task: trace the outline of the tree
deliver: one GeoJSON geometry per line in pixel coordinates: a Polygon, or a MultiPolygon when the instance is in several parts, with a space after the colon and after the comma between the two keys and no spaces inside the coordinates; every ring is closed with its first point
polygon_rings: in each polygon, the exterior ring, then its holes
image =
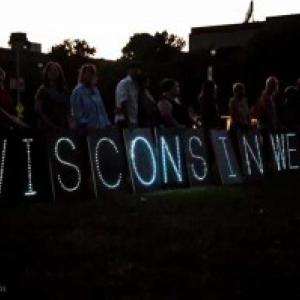
{"type": "Polygon", "coordinates": [[[62,56],[69,57],[74,56],[84,58],[88,58],[94,56],[96,52],[95,48],[90,46],[85,40],[76,39],[74,40],[66,39],[60,44],[53,46],[51,50],[51,55],[60,57],[62,56]]]}
{"type": "Polygon", "coordinates": [[[170,59],[175,55],[179,54],[186,43],[183,39],[173,34],[168,34],[167,30],[160,33],[157,32],[153,35],[146,33],[139,33],[132,36],[126,46],[122,50],[123,55],[122,58],[126,60],[137,60],[143,62],[150,62],[163,60],[170,59]]]}
{"type": "Polygon", "coordinates": [[[75,39],[75,40],[66,39],[60,44],[53,46],[49,55],[50,59],[55,61],[61,64],[65,72],[66,77],[69,85],[73,86],[77,83],[78,71],[81,66],[86,63],[91,62],[92,56],[94,56],[96,52],[96,48],[92,47],[84,40],[75,39]]]}

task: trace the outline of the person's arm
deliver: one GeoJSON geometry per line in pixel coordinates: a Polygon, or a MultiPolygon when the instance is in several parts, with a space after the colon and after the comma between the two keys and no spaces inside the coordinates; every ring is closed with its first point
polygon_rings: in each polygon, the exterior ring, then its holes
{"type": "Polygon", "coordinates": [[[104,102],[100,92],[98,88],[97,87],[96,91],[98,95],[100,103],[99,101],[99,103],[101,111],[102,117],[104,123],[103,125],[104,127],[108,127],[111,126],[111,123],[108,116],[106,108],[104,104],[104,102]]]}
{"type": "Polygon", "coordinates": [[[9,123],[14,127],[15,126],[22,128],[30,128],[30,126],[29,126],[21,120],[16,116],[7,112],[6,110],[1,107],[0,108],[0,113],[8,122],[9,123]]]}
{"type": "Polygon", "coordinates": [[[251,127],[251,117],[250,110],[248,102],[248,98],[246,101],[247,116],[247,124],[246,125],[250,127],[251,127]]]}
{"type": "Polygon", "coordinates": [[[79,90],[74,90],[71,95],[70,101],[71,107],[71,115],[73,119],[75,124],[74,124],[76,129],[83,129],[87,128],[87,125],[88,121],[86,117],[85,110],[84,102],[84,98],[82,94],[79,90]]]}
{"type": "Polygon", "coordinates": [[[278,125],[277,114],[276,107],[274,102],[272,98],[272,96],[270,96],[266,98],[264,109],[267,123],[267,125],[273,129],[276,129],[278,125]]]}
{"type": "Polygon", "coordinates": [[[178,128],[183,127],[183,125],[177,122],[176,119],[174,119],[172,112],[172,106],[168,101],[162,100],[158,102],[158,108],[163,122],[167,127],[178,128]]]}
{"type": "Polygon", "coordinates": [[[198,111],[200,121],[202,125],[206,125],[205,118],[205,116],[207,113],[206,105],[204,100],[203,100],[199,95],[197,99],[198,105],[197,113],[198,111]]]}
{"type": "Polygon", "coordinates": [[[238,104],[232,99],[229,104],[229,111],[231,118],[233,124],[243,124],[243,118],[242,118],[238,109],[238,104]]]}
{"type": "Polygon", "coordinates": [[[38,115],[45,125],[46,124],[48,127],[53,128],[58,128],[48,117],[46,113],[45,114],[43,104],[45,101],[45,94],[43,88],[40,88],[37,92],[36,96],[35,97],[35,110],[38,115]]]}
{"type": "Polygon", "coordinates": [[[196,126],[200,125],[201,121],[200,123],[200,116],[197,114],[193,105],[190,105],[188,108],[188,115],[189,121],[194,125],[198,125],[196,126]]]}
{"type": "Polygon", "coordinates": [[[128,127],[130,126],[129,110],[128,103],[129,97],[129,93],[128,89],[124,83],[122,82],[123,83],[119,83],[116,90],[116,113],[121,113],[124,115],[125,121],[128,127]]]}
{"type": "Polygon", "coordinates": [[[234,103],[233,99],[231,99],[230,98],[228,107],[229,113],[229,114],[231,117],[232,122],[235,123],[237,119],[236,118],[236,114],[235,110],[234,103]]]}

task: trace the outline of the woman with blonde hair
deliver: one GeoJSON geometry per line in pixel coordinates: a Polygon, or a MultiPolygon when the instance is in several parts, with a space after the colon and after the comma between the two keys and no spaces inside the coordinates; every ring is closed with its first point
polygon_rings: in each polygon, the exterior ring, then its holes
{"type": "Polygon", "coordinates": [[[271,75],[266,81],[266,85],[257,103],[254,107],[253,112],[254,117],[258,118],[260,128],[264,129],[273,130],[277,128],[279,123],[278,118],[275,99],[278,94],[279,86],[279,82],[277,78],[271,75]]]}
{"type": "Polygon", "coordinates": [[[233,85],[233,97],[230,99],[229,104],[229,112],[231,117],[232,123],[232,128],[235,129],[246,129],[250,127],[250,113],[248,103],[248,101],[245,95],[245,86],[242,82],[238,82],[233,85]]]}
{"type": "Polygon", "coordinates": [[[81,67],[79,74],[78,83],[74,89],[71,96],[71,114],[73,118],[74,124],[75,129],[80,130],[87,131],[93,129],[98,129],[107,127],[111,125],[111,123],[109,119],[101,96],[99,91],[97,87],[97,70],[94,64],[86,64],[81,67]]]}

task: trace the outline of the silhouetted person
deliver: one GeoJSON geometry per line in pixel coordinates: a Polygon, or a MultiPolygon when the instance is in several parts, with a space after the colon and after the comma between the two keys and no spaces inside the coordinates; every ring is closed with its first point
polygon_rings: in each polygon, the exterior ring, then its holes
{"type": "Polygon", "coordinates": [[[284,102],[285,106],[284,108],[285,120],[285,124],[288,129],[292,130],[296,130],[300,129],[299,106],[299,100],[297,90],[297,88],[293,86],[290,86],[285,89],[284,94],[284,102]]]}
{"type": "Polygon", "coordinates": [[[296,81],[296,88],[297,92],[299,95],[300,98],[300,79],[299,77],[296,81]]]}
{"type": "Polygon", "coordinates": [[[274,100],[276,108],[277,122],[277,128],[281,128],[285,127],[285,103],[284,94],[285,88],[283,82],[278,81],[278,89],[277,93],[274,94],[274,100]]]}
{"type": "Polygon", "coordinates": [[[69,127],[70,115],[70,95],[67,89],[63,70],[59,64],[55,62],[48,62],[43,71],[43,82],[36,94],[35,99],[35,109],[38,116],[38,127],[42,129],[52,130],[59,129],[65,129],[69,127]]]}
{"type": "Polygon", "coordinates": [[[142,72],[141,66],[137,63],[131,63],[128,68],[127,72],[127,76],[121,80],[118,84],[116,88],[115,97],[116,104],[115,115],[115,123],[122,128],[133,128],[138,127],[138,113],[139,91],[139,87],[138,83],[142,72]]]}
{"type": "Polygon", "coordinates": [[[16,115],[16,110],[13,103],[13,100],[8,91],[6,90],[5,85],[6,74],[4,70],[0,67],[0,128],[8,128],[23,127],[27,127],[27,125],[18,119],[16,115]]]}
{"type": "Polygon", "coordinates": [[[144,76],[142,76],[139,83],[139,107],[138,112],[139,122],[139,127],[143,128],[156,127],[159,125],[159,121],[157,104],[153,96],[150,92],[149,89],[150,81],[148,77],[144,76]]]}
{"type": "Polygon", "coordinates": [[[300,113],[300,77],[298,80],[297,78],[296,85],[297,94],[298,102],[298,109],[297,109],[300,113]]]}
{"type": "Polygon", "coordinates": [[[184,127],[185,109],[181,103],[179,98],[180,96],[180,87],[178,82],[174,79],[165,79],[161,82],[160,87],[162,92],[158,102],[158,109],[160,117],[161,124],[166,127],[171,128],[179,128],[184,127]]]}
{"type": "Polygon", "coordinates": [[[233,85],[233,97],[230,99],[229,104],[229,112],[231,117],[232,123],[232,125],[231,125],[233,129],[246,129],[250,127],[250,113],[248,103],[248,101],[245,95],[245,85],[242,83],[238,82],[233,85]]]}
{"type": "Polygon", "coordinates": [[[272,76],[267,79],[265,88],[262,93],[257,105],[256,110],[256,114],[261,128],[266,129],[272,130],[278,128],[278,119],[275,98],[278,92],[279,85],[278,80],[277,78],[272,76]]]}
{"type": "Polygon", "coordinates": [[[101,96],[99,91],[97,87],[98,78],[97,77],[97,71],[95,65],[91,64],[86,64],[81,67],[78,80],[78,85],[74,89],[71,96],[71,113],[73,117],[74,121],[74,128],[83,133],[96,129],[105,128],[111,125],[111,123],[109,119],[101,96]]]}
{"type": "Polygon", "coordinates": [[[267,78],[265,88],[262,92],[260,97],[257,102],[253,107],[252,112],[253,116],[258,119],[258,126],[261,130],[261,132],[264,141],[263,145],[263,149],[264,157],[266,161],[266,165],[269,165],[271,162],[271,158],[269,148],[270,150],[270,143],[268,135],[270,131],[274,130],[278,128],[278,121],[276,105],[275,100],[276,94],[277,96],[279,86],[277,77],[271,77],[267,78]]]}
{"type": "Polygon", "coordinates": [[[199,117],[200,121],[202,127],[206,129],[211,129],[215,128],[219,126],[219,111],[217,101],[217,91],[215,81],[207,80],[202,84],[202,88],[200,93],[195,104],[194,111],[199,117]]]}

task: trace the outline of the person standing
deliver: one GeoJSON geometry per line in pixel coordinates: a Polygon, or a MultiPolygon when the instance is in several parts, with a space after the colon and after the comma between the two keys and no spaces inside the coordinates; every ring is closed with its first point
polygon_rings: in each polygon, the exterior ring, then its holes
{"type": "MultiPolygon", "coordinates": [[[[298,78],[296,82],[296,87],[297,97],[297,101],[296,110],[299,117],[300,114],[300,78],[298,78]]],[[[300,121],[299,122],[300,124],[300,121]]]]}
{"type": "Polygon", "coordinates": [[[255,115],[259,122],[259,126],[263,129],[273,130],[278,128],[278,122],[277,111],[276,107],[275,98],[278,92],[279,85],[277,77],[271,76],[266,81],[266,85],[256,106],[255,107],[255,115]]]}
{"type": "Polygon", "coordinates": [[[0,67],[0,128],[3,128],[28,127],[27,125],[17,118],[17,116],[16,109],[14,105],[13,100],[8,91],[6,90],[5,85],[6,74],[4,70],[0,67]]]}
{"type": "Polygon", "coordinates": [[[206,80],[202,85],[201,91],[194,106],[193,110],[193,114],[198,117],[197,123],[200,123],[203,128],[207,130],[213,129],[219,126],[219,111],[217,101],[217,90],[215,82],[211,80],[206,80]]]}
{"type": "Polygon", "coordinates": [[[265,160],[267,165],[271,164],[271,158],[269,150],[271,146],[270,141],[268,136],[269,132],[277,129],[279,124],[277,115],[277,111],[276,107],[275,98],[277,95],[279,87],[278,79],[272,75],[271,77],[267,78],[264,90],[262,92],[260,97],[257,102],[252,109],[252,114],[258,121],[258,127],[261,131],[262,136],[264,141],[263,146],[263,152],[265,160]]]}
{"type": "Polygon", "coordinates": [[[134,128],[138,127],[139,94],[139,82],[142,72],[141,66],[137,63],[131,63],[128,68],[127,72],[127,76],[120,81],[117,85],[115,93],[116,108],[115,109],[115,122],[119,127],[124,128],[134,128]]]}
{"type": "Polygon", "coordinates": [[[60,129],[67,129],[69,125],[70,118],[69,117],[70,104],[69,93],[66,87],[64,72],[59,64],[55,62],[48,62],[45,67],[43,71],[43,83],[39,88],[36,94],[35,99],[35,109],[38,116],[38,127],[41,129],[51,130],[60,129]]]}
{"type": "Polygon", "coordinates": [[[148,77],[144,76],[142,76],[139,86],[139,110],[138,115],[139,119],[138,124],[139,122],[139,127],[144,128],[152,128],[157,127],[159,123],[158,116],[158,111],[157,104],[154,98],[150,92],[149,89],[150,81],[148,77]]]}
{"type": "Polygon", "coordinates": [[[229,110],[232,122],[232,125],[231,125],[233,129],[246,129],[250,128],[251,123],[250,122],[250,113],[247,99],[245,96],[245,85],[242,83],[238,82],[233,85],[233,97],[230,99],[229,104],[229,110]]]}
{"type": "Polygon", "coordinates": [[[180,96],[180,86],[178,82],[174,79],[167,78],[162,81],[160,85],[162,94],[161,95],[158,102],[158,109],[162,125],[169,128],[180,128],[184,127],[185,115],[185,109],[182,104],[179,98],[180,96]]]}
{"type": "Polygon", "coordinates": [[[296,84],[297,96],[300,102],[300,79],[299,77],[296,81],[296,84]]]}
{"type": "Polygon", "coordinates": [[[71,95],[71,115],[73,119],[73,129],[79,130],[80,132],[85,133],[91,130],[109,127],[111,123],[109,119],[101,96],[99,91],[97,87],[97,70],[94,64],[86,64],[81,67],[79,74],[78,83],[74,89],[71,95]]]}
{"type": "Polygon", "coordinates": [[[298,97],[297,88],[293,86],[290,86],[285,89],[284,94],[284,108],[285,124],[288,130],[298,130],[300,129],[299,110],[299,103],[300,99],[298,97]]]}

